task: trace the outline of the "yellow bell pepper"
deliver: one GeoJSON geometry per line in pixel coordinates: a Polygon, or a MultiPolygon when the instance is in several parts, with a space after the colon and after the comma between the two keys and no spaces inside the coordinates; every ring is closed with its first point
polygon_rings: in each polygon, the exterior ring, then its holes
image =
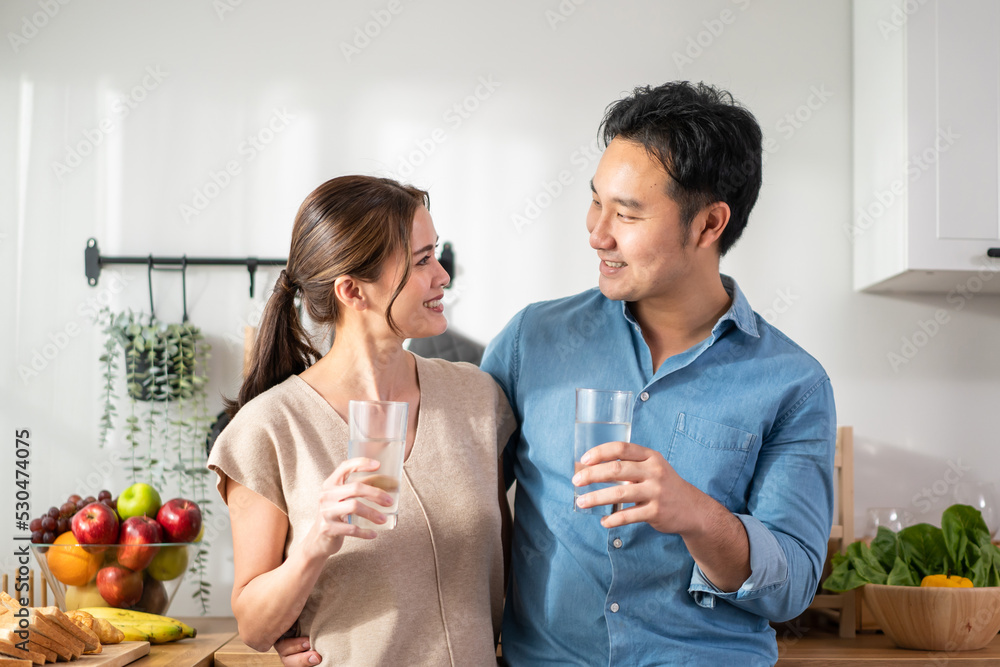
{"type": "Polygon", "coordinates": [[[970,588],[974,587],[972,581],[966,578],[955,575],[949,575],[940,574],[936,575],[930,575],[923,578],[920,585],[922,587],[943,587],[970,588]]]}

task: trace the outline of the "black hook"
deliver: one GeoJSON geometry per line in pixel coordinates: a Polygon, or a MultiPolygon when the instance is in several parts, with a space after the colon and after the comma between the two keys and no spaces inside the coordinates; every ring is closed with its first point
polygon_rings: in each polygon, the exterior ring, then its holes
{"type": "Polygon", "coordinates": [[[153,299],[152,270],[153,272],[153,257],[151,253],[148,257],[148,283],[149,291],[150,313],[151,319],[155,319],[155,313],[153,299]]]}
{"type": "Polygon", "coordinates": [[[182,323],[186,323],[188,320],[188,316],[186,300],[186,272],[187,260],[186,255],[183,255],[181,263],[182,283],[182,292],[183,312],[182,323]]]}
{"type": "Polygon", "coordinates": [[[247,267],[250,279],[250,286],[249,293],[251,300],[254,296],[255,280],[255,276],[258,266],[258,260],[255,258],[247,258],[247,267]]]}

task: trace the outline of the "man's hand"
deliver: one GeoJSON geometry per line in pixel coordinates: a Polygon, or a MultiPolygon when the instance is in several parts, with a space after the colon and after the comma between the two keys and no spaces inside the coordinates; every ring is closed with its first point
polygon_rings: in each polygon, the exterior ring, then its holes
{"type": "Polygon", "coordinates": [[[281,659],[283,667],[306,667],[320,663],[321,659],[319,655],[316,651],[310,650],[311,648],[308,637],[298,637],[279,640],[274,647],[281,659]]]}
{"type": "Polygon", "coordinates": [[[720,503],[681,478],[659,452],[632,443],[610,442],[591,449],[580,458],[586,467],[572,477],[574,486],[584,486],[594,483],[625,482],[618,485],[585,494],[577,499],[578,505],[584,508],[612,504],[634,503],[634,507],[626,508],[600,519],[605,529],[645,522],[660,532],[680,535],[692,556],[708,579],[722,591],[735,592],[751,574],[748,537],[741,521],[720,503]]]}
{"type": "Polygon", "coordinates": [[[646,522],[660,532],[682,534],[699,528],[700,515],[699,506],[704,494],[681,478],[659,452],[632,443],[610,442],[591,448],[580,460],[586,467],[572,477],[573,484],[578,487],[595,483],[622,482],[626,483],[588,493],[578,498],[578,506],[585,508],[611,504],[634,503],[634,507],[624,509],[602,518],[602,525],[607,528],[617,527],[628,524],[646,522]]]}

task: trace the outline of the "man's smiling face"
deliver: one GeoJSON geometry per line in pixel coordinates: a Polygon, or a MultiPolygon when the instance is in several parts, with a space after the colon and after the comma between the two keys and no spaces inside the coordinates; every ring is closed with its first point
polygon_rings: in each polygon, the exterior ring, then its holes
{"type": "Polygon", "coordinates": [[[688,235],[689,227],[682,224],[680,206],[667,194],[671,179],[663,167],[641,144],[615,137],[604,152],[591,183],[593,199],[587,215],[587,228],[590,233],[590,243],[600,258],[600,289],[607,298],[632,302],[669,295],[689,272],[693,248],[688,235]]]}

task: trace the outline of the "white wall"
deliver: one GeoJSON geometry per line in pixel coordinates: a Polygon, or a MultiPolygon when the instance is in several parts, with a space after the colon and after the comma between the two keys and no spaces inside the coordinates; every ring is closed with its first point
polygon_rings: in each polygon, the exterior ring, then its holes
{"type": "MultiPolygon", "coordinates": [[[[997,480],[996,398],[1000,392],[1000,299],[976,295],[959,312],[941,296],[882,297],[851,292],[851,245],[842,228],[851,221],[851,45],[848,1],[743,0],[699,2],[528,0],[482,3],[398,0],[398,14],[385,14],[389,1],[343,3],[236,0],[143,4],[16,0],[0,4],[0,143],[0,313],[3,488],[11,488],[15,427],[32,429],[32,492],[37,512],[72,492],[92,491],[85,480],[109,455],[97,449],[100,335],[82,313],[101,294],[118,307],[147,308],[145,269],[123,267],[124,290],[112,294],[107,272],[97,288],[87,286],[81,257],[87,237],[96,237],[105,254],[220,256],[285,256],[295,209],[310,189],[331,176],[353,172],[400,174],[432,191],[432,213],[442,239],[454,242],[460,267],[448,308],[453,326],[485,342],[524,304],[594,286],[597,266],[583,227],[595,157],[586,157],[604,107],[636,85],[676,79],[706,80],[727,88],[753,110],[772,143],[761,197],[744,239],[724,261],[757,309],[823,362],[835,385],[840,421],[857,427],[857,513],[877,504],[923,508],[917,494],[942,492],[927,517],[936,519],[952,492],[949,462],[961,462],[963,479],[997,480]],[[907,364],[894,370],[886,359],[942,307],[952,318],[907,364]],[[181,210],[232,160],[241,170],[199,213],[186,219],[181,210]],[[53,166],[102,126],[111,129],[71,172],[58,176],[53,166]],[[373,20],[372,11],[392,20],[348,60],[341,47],[373,20]],[[252,160],[240,144],[269,124],[282,128],[252,160]],[[547,201],[544,186],[565,169],[570,185],[547,201]],[[529,224],[515,224],[531,198],[544,205],[529,224]],[[402,162],[422,146],[429,153],[411,173],[402,162]],[[132,91],[141,98],[125,116],[119,99],[132,91]],[[469,107],[465,119],[450,111],[455,104],[469,107]]],[[[243,324],[255,322],[264,288],[250,301],[244,270],[190,269],[188,279],[188,311],[214,344],[212,407],[237,388],[243,324]]],[[[225,530],[215,542],[213,614],[228,613],[231,549],[225,530]]],[[[166,320],[180,318],[178,276],[156,274],[157,313],[166,320]]],[[[194,612],[184,590],[172,612],[194,612]]],[[[12,520],[0,521],[2,543],[11,544],[12,520]]],[[[115,490],[125,484],[124,472],[105,482],[115,490]]],[[[277,275],[272,271],[257,276],[263,288],[277,275]]],[[[0,506],[14,508],[11,492],[0,506]]]]}

